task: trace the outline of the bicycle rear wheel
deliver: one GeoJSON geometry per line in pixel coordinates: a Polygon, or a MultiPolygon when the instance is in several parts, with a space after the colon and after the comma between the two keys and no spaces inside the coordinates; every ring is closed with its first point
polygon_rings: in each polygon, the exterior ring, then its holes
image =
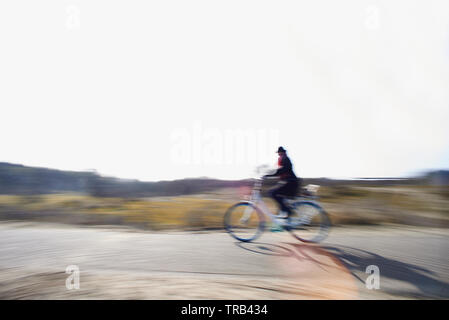
{"type": "Polygon", "coordinates": [[[322,241],[327,237],[330,229],[331,223],[327,213],[317,203],[309,201],[298,201],[292,204],[292,214],[290,217],[290,222],[288,228],[287,228],[294,237],[301,241],[314,243],[322,241]]]}
{"type": "Polygon", "coordinates": [[[240,241],[247,242],[253,241],[259,237],[263,231],[265,226],[264,217],[262,213],[252,204],[248,202],[239,202],[228,209],[224,217],[224,223],[225,229],[229,232],[231,236],[240,241]]]}

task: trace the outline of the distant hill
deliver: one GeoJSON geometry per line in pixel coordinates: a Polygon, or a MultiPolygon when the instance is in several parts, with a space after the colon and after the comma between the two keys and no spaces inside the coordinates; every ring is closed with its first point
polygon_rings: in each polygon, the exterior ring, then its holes
{"type": "Polygon", "coordinates": [[[103,177],[94,172],[87,172],[65,171],[45,168],[31,167],[15,164],[0,162],[0,194],[21,194],[25,195],[68,192],[76,192],[89,194],[94,196],[115,197],[136,197],[167,196],[198,193],[215,189],[229,187],[236,187],[250,184],[250,180],[232,181],[228,181],[213,179],[202,178],[194,179],[184,179],[171,181],[145,182],[134,180],[121,179],[110,177],[103,177]]]}
{"type": "MultiPolygon", "coordinates": [[[[70,192],[76,192],[105,197],[136,197],[169,196],[200,193],[222,188],[230,188],[253,185],[250,179],[230,181],[204,178],[197,178],[168,181],[144,182],[137,180],[129,180],[110,177],[104,177],[94,172],[87,172],[65,171],[45,168],[31,167],[15,164],[0,162],[0,194],[14,194],[25,195],[70,192]]],[[[308,178],[303,180],[303,184],[315,184],[327,186],[350,185],[371,185],[376,186],[383,185],[428,184],[449,185],[449,171],[444,170],[430,172],[423,177],[404,179],[362,179],[340,180],[321,178],[308,178]]]]}
{"type": "Polygon", "coordinates": [[[45,168],[29,167],[21,165],[0,162],[0,194],[27,194],[61,192],[72,191],[77,192],[81,192],[85,191],[89,180],[95,178],[95,174],[90,172],[81,172],[63,171],[45,168]]]}

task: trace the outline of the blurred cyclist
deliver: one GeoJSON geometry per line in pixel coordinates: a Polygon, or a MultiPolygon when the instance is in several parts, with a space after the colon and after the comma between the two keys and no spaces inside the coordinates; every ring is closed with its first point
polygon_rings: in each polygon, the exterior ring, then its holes
{"type": "Polygon", "coordinates": [[[285,204],[284,199],[285,196],[296,196],[299,185],[298,179],[293,171],[292,167],[292,163],[287,155],[286,150],[282,146],[279,147],[277,152],[279,156],[278,161],[278,167],[277,171],[273,174],[264,176],[264,178],[271,177],[279,177],[280,181],[277,183],[276,187],[270,190],[270,194],[275,201],[279,204],[280,208],[280,212],[278,215],[279,218],[286,218],[292,213],[290,208],[285,204]]]}

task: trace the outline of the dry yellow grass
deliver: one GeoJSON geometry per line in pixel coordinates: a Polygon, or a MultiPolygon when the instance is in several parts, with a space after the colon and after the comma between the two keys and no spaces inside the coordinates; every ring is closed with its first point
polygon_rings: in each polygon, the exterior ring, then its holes
{"type": "Polygon", "coordinates": [[[103,220],[100,216],[113,216],[120,217],[121,224],[130,225],[137,225],[144,228],[154,229],[181,228],[203,229],[208,228],[223,228],[222,220],[224,212],[232,204],[228,201],[203,199],[195,197],[186,197],[135,199],[105,198],[97,198],[88,196],[72,194],[50,194],[52,195],[28,196],[10,196],[0,195],[0,213],[9,212],[26,213],[31,216],[37,216],[32,213],[41,215],[44,221],[48,212],[60,211],[59,216],[63,221],[63,217],[89,215],[94,217],[98,220],[103,220]]]}
{"type": "MultiPolygon", "coordinates": [[[[232,190],[219,190],[208,194],[174,197],[164,197],[129,199],[119,198],[101,198],[78,194],[50,194],[29,196],[9,195],[0,195],[0,220],[33,219],[31,220],[83,224],[111,224],[128,225],[152,230],[169,229],[221,229],[223,225],[223,215],[231,205],[239,200],[241,195],[232,190]]],[[[443,189],[435,187],[414,186],[375,187],[344,186],[340,187],[324,187],[320,188],[321,204],[329,214],[334,224],[377,224],[392,223],[449,227],[449,198],[443,189]]],[[[269,207],[274,211],[276,207],[272,200],[267,200],[269,207]]]]}

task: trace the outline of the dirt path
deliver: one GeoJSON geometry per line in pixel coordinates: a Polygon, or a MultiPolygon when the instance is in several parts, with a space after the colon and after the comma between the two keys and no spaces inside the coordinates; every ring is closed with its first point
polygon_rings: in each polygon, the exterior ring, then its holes
{"type": "Polygon", "coordinates": [[[0,231],[0,298],[7,299],[29,298],[34,299],[85,298],[102,299],[305,299],[350,299],[358,297],[356,282],[343,264],[318,246],[298,244],[287,233],[265,234],[262,243],[239,244],[225,233],[154,233],[60,226],[1,224],[0,231]],[[65,281],[68,276],[65,272],[67,265],[77,265],[80,270],[80,290],[66,290],[65,281]]]}
{"type": "Polygon", "coordinates": [[[15,223],[2,223],[0,227],[0,298],[7,299],[248,299],[320,299],[448,298],[449,252],[447,230],[435,229],[361,228],[336,228],[321,246],[298,243],[287,233],[266,233],[255,243],[238,243],[225,233],[193,233],[181,232],[161,233],[139,232],[129,229],[83,228],[70,226],[15,223]],[[380,290],[367,290],[364,281],[369,276],[365,272],[368,265],[378,265],[380,272],[380,290]],[[77,265],[80,270],[80,290],[67,290],[65,284],[68,276],[65,272],[67,265],[77,265]]]}

